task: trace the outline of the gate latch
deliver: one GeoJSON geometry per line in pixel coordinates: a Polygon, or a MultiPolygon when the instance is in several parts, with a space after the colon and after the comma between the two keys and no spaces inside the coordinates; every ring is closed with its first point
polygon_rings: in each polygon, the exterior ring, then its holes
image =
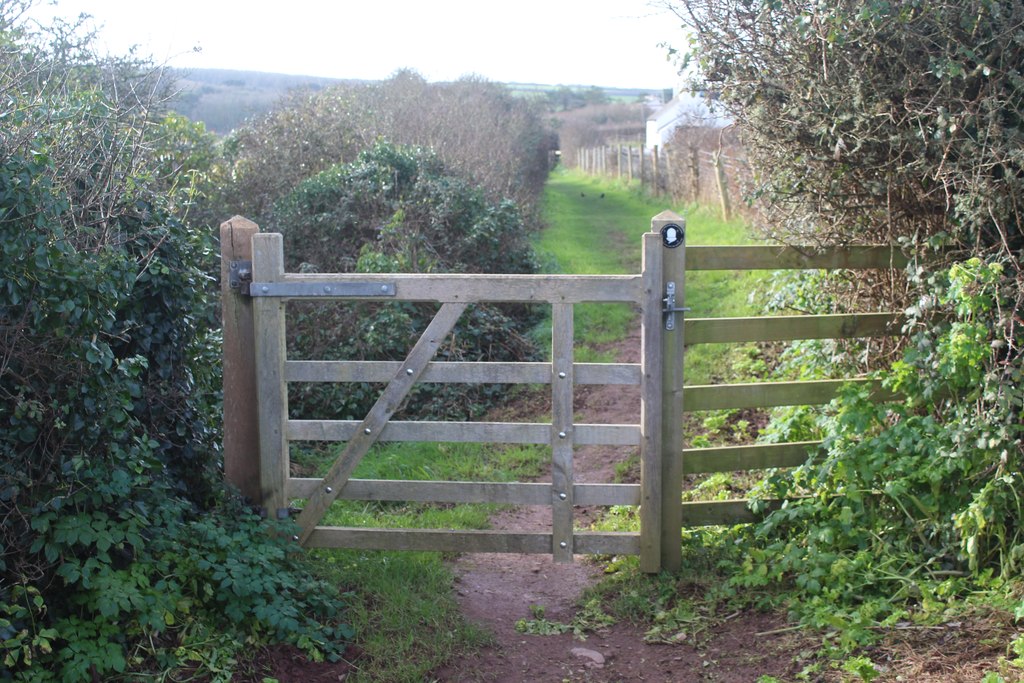
{"type": "Polygon", "coordinates": [[[228,279],[229,287],[234,290],[238,290],[240,294],[246,295],[250,294],[250,285],[252,281],[252,260],[239,260],[237,261],[230,261],[228,279]]]}
{"type": "Polygon", "coordinates": [[[671,331],[675,329],[675,312],[687,312],[692,309],[688,307],[676,307],[676,285],[674,281],[671,281],[666,284],[666,295],[663,300],[664,306],[662,310],[665,317],[665,321],[664,326],[666,330],[671,331]]]}

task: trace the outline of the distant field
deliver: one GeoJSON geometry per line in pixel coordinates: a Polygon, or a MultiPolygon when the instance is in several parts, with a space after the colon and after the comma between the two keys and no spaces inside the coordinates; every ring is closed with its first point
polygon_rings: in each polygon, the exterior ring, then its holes
{"type": "Polygon", "coordinates": [[[249,118],[269,111],[278,99],[293,89],[318,89],[346,82],[336,79],[242,71],[210,69],[191,70],[174,70],[178,80],[179,93],[170,105],[172,109],[194,121],[202,121],[209,130],[220,135],[225,135],[249,118]]]}

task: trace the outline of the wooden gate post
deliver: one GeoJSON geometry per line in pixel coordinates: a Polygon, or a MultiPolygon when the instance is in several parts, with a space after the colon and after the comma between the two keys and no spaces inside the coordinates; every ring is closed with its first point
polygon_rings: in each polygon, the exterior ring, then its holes
{"type": "MultiPolygon", "coordinates": [[[[260,398],[258,414],[259,424],[260,478],[261,497],[268,516],[278,519],[287,519],[289,514],[285,493],[285,487],[289,472],[289,457],[287,432],[288,410],[288,395],[284,372],[286,354],[285,301],[279,298],[258,297],[254,309],[256,362],[257,366],[257,390],[260,398]]],[[[283,235],[273,233],[254,235],[253,244],[253,280],[262,284],[279,282],[284,279],[283,235]]]]}
{"type": "Polygon", "coordinates": [[[252,301],[243,290],[251,280],[252,236],[259,232],[259,226],[238,215],[220,225],[223,377],[223,448],[225,478],[254,504],[261,505],[257,393],[254,348],[254,330],[252,301]]]}
{"type": "Polygon", "coordinates": [[[642,354],[641,537],[640,562],[642,572],[677,571],[681,564],[682,489],[683,339],[683,310],[685,289],[685,221],[676,214],[666,211],[653,218],[651,232],[645,234],[643,245],[643,268],[644,308],[642,318],[642,354]]]}

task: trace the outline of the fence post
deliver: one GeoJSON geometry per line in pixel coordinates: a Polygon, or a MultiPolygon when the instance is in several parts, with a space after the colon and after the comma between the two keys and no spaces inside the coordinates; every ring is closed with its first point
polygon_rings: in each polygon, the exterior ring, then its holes
{"type": "Polygon", "coordinates": [[[666,143],[663,148],[662,158],[663,164],[663,170],[662,174],[664,182],[664,190],[674,202],[677,197],[675,178],[673,177],[674,163],[672,160],[674,151],[674,147],[670,143],[666,143]]]}
{"type": "Polygon", "coordinates": [[[662,243],[662,291],[666,294],[667,321],[662,324],[661,441],[661,483],[662,487],[661,530],[661,570],[676,571],[681,567],[682,487],[683,467],[684,312],[685,304],[685,219],[666,210],[652,220],[652,229],[658,233],[662,243]],[[674,290],[674,304],[670,295],[674,290]]]}
{"type": "MultiPolygon", "coordinates": [[[[285,302],[279,297],[259,297],[255,303],[254,310],[257,374],[257,388],[260,398],[259,404],[260,484],[264,507],[271,518],[283,519],[288,517],[285,490],[289,466],[288,440],[286,429],[288,414],[287,387],[284,378],[284,367],[286,354],[285,327],[285,302]]],[[[284,280],[283,238],[280,234],[266,233],[253,236],[253,277],[255,282],[269,283],[284,280]]]]}
{"type": "Polygon", "coordinates": [[[660,153],[659,146],[655,145],[652,150],[652,182],[653,194],[656,196],[661,194],[660,170],[660,153]]]}
{"type": "Polygon", "coordinates": [[[693,146],[690,149],[691,188],[692,196],[691,202],[695,203],[700,202],[700,153],[697,146],[693,146]]]}
{"type": "Polygon", "coordinates": [[[641,422],[642,439],[641,456],[641,537],[640,560],[641,570],[650,573],[662,570],[675,571],[681,566],[682,482],[683,315],[676,311],[670,325],[665,308],[683,308],[685,281],[685,220],[666,210],[652,219],[652,230],[644,235],[642,280],[644,291],[644,307],[642,315],[641,422]]]}
{"type": "MultiPolygon", "coordinates": [[[[672,329],[663,324],[662,401],[662,517],[661,566],[663,570],[676,571],[681,567],[682,488],[683,464],[684,313],[681,309],[676,315],[672,329]]],[[[668,283],[675,282],[675,308],[685,308],[685,219],[667,210],[658,215],[652,223],[662,237],[664,248],[662,275],[666,293],[670,288],[668,283]],[[678,246],[669,246],[674,230],[678,246]]]]}
{"type": "Polygon", "coordinates": [[[261,506],[263,502],[260,487],[260,471],[253,312],[252,300],[243,293],[245,270],[251,279],[252,236],[259,232],[259,226],[238,215],[220,224],[223,380],[223,452],[225,478],[253,503],[261,506]]]}
{"type": "Polygon", "coordinates": [[[723,220],[729,221],[731,217],[731,205],[728,192],[727,179],[722,160],[721,152],[715,152],[712,157],[715,170],[723,220]]]}

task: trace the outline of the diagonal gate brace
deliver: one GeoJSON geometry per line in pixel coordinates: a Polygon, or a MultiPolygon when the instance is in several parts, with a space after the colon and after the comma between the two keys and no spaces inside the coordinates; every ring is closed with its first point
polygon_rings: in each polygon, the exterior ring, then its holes
{"type": "Polygon", "coordinates": [[[348,481],[357,465],[377,440],[388,421],[401,404],[434,356],[439,346],[451,331],[466,307],[467,303],[444,303],[414,346],[399,370],[370,410],[357,431],[316,490],[309,498],[297,521],[300,527],[299,542],[304,544],[348,481]]]}

